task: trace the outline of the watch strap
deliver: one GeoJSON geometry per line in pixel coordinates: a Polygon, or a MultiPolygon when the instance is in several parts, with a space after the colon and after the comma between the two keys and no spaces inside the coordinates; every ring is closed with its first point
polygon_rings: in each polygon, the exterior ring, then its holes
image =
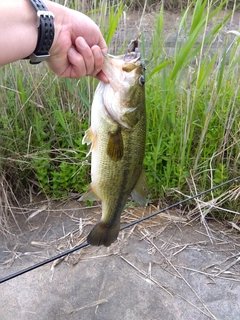
{"type": "Polygon", "coordinates": [[[44,3],[40,0],[30,0],[30,1],[37,13],[38,40],[37,43],[36,47],[34,51],[28,58],[29,59],[31,64],[37,64],[43,61],[44,61],[50,56],[49,51],[52,45],[54,38],[54,14],[49,11],[48,10],[44,3]]]}

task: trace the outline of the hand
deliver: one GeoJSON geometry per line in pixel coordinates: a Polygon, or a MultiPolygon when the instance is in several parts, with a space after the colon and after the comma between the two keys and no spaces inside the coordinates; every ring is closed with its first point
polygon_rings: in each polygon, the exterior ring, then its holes
{"type": "Polygon", "coordinates": [[[107,52],[107,47],[99,28],[89,17],[81,13],[64,7],[50,1],[45,1],[46,5],[50,11],[54,12],[55,18],[55,35],[53,44],[50,53],[50,57],[47,61],[50,67],[58,76],[62,77],[79,78],[87,75],[95,77],[105,82],[109,82],[107,78],[101,70],[103,63],[102,51],[107,52]]]}

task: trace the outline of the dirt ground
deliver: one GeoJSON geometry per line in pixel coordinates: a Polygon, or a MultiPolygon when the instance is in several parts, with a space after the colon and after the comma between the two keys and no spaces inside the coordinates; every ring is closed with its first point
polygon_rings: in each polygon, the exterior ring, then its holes
{"type": "MultiPolygon", "coordinates": [[[[62,260],[51,263],[1,284],[0,307],[0,320],[9,320],[17,318],[21,320],[30,319],[71,319],[135,320],[144,319],[155,320],[192,319],[209,319],[234,320],[239,319],[240,309],[240,233],[218,222],[208,220],[207,229],[198,221],[188,221],[186,216],[176,210],[164,212],[155,217],[120,232],[118,240],[109,248],[88,246],[66,257],[62,260]]],[[[22,214],[16,215],[21,230],[11,229],[16,235],[13,240],[0,239],[0,278],[4,277],[66,250],[85,242],[85,237],[101,215],[101,208],[97,206],[89,209],[83,208],[79,202],[73,201],[64,204],[43,201],[22,207],[22,214]]],[[[147,209],[130,207],[122,215],[123,225],[155,211],[153,207],[147,209]]]]}
{"type": "MultiPolygon", "coordinates": [[[[217,319],[222,320],[236,320],[240,318],[240,233],[228,226],[212,219],[207,221],[208,228],[198,220],[189,219],[178,210],[165,212],[151,219],[120,232],[118,240],[108,248],[88,246],[68,256],[62,260],[51,263],[1,284],[0,305],[0,320],[24,320],[63,319],[132,320],[160,320],[193,320],[217,319]]],[[[74,200],[64,203],[38,200],[22,206],[21,210],[12,208],[16,221],[10,221],[10,234],[6,237],[0,234],[0,278],[4,277],[73,247],[85,242],[85,237],[93,226],[100,218],[101,210],[99,206],[87,209],[82,207],[82,204],[74,200]]],[[[152,206],[148,209],[129,207],[122,216],[123,225],[156,210],[152,206]]],[[[166,14],[166,32],[173,28],[178,16],[166,14]]],[[[148,15],[143,23],[151,36],[152,15],[148,15]]],[[[135,20],[137,27],[140,17],[127,18],[127,24],[133,25],[135,20]]],[[[239,16],[235,16],[231,30],[239,27],[239,16]]],[[[169,39],[169,46],[174,45],[174,36],[169,39]]],[[[124,35],[120,31],[120,38],[124,35]]]]}

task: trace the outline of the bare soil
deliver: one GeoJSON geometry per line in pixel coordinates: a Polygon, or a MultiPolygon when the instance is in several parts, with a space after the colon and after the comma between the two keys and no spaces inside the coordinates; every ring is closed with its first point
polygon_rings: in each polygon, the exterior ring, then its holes
{"type": "MultiPolygon", "coordinates": [[[[178,210],[165,212],[151,219],[120,232],[118,240],[108,248],[89,246],[59,260],[1,284],[0,307],[0,320],[10,320],[16,317],[20,320],[30,319],[92,319],[117,320],[162,319],[166,320],[179,319],[238,319],[240,312],[240,234],[220,222],[208,220],[207,229],[198,221],[190,221],[178,210]]],[[[50,201],[43,201],[22,207],[22,214],[16,214],[17,221],[21,231],[15,226],[15,236],[11,239],[2,236],[0,240],[0,274],[1,278],[85,242],[86,236],[101,215],[101,206],[85,209],[77,200],[61,204],[50,201]]],[[[155,211],[155,207],[143,208],[130,207],[122,214],[122,225],[155,211]]]]}

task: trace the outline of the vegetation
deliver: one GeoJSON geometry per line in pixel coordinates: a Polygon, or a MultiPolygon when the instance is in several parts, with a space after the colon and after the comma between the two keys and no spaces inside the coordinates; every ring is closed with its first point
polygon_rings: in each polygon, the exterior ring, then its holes
{"type": "MultiPolygon", "coordinates": [[[[145,48],[144,29],[142,35],[142,51],[149,51],[146,60],[146,99],[148,119],[148,129],[145,165],[152,199],[165,197],[170,200],[174,190],[174,198],[181,193],[189,194],[204,190],[239,174],[240,170],[239,158],[240,152],[240,87],[239,78],[240,56],[239,51],[240,39],[230,34],[222,36],[227,24],[233,13],[227,11],[230,1],[218,1],[218,7],[215,2],[196,0],[183,11],[181,19],[166,37],[164,31],[164,4],[158,10],[155,27],[149,48],[145,48]],[[168,41],[175,41],[175,46],[172,51],[168,48],[168,41]]],[[[58,79],[46,66],[34,67],[24,61],[1,68],[0,79],[0,170],[1,196],[0,206],[9,202],[8,194],[15,195],[34,189],[54,198],[66,197],[72,192],[80,193],[86,189],[90,180],[89,163],[86,157],[87,149],[81,142],[88,123],[93,94],[97,84],[96,80],[85,78],[80,80],[58,79]]],[[[112,40],[124,11],[128,8],[118,1],[95,0],[91,8],[85,1],[69,0],[66,5],[86,12],[98,23],[111,50],[112,40]]],[[[228,189],[220,189],[210,197],[217,197],[228,189]]],[[[230,205],[230,209],[237,210],[237,200],[230,205]]],[[[125,43],[121,43],[118,47],[121,51],[125,43]]]]}
{"type": "MultiPolygon", "coordinates": [[[[196,0],[167,0],[163,1],[147,0],[148,1],[142,0],[124,0],[124,3],[130,7],[131,8],[139,8],[139,6],[144,6],[146,2],[147,4],[147,8],[150,9],[154,8],[160,4],[163,5],[163,8],[169,11],[171,11],[175,12],[180,10],[184,10],[190,6],[195,6],[195,4],[199,2],[196,0]]],[[[231,9],[236,8],[236,6],[238,2],[238,0],[227,0],[229,1],[225,1],[225,9],[231,9]]],[[[220,5],[221,7],[222,3],[222,0],[217,0],[209,2],[212,7],[216,7],[220,5]]]]}
{"type": "Polygon", "coordinates": [[[148,177],[155,185],[151,185],[157,195],[160,191],[159,185],[168,188],[178,187],[181,191],[190,178],[201,191],[210,187],[212,183],[217,184],[239,173],[239,111],[240,95],[238,74],[239,70],[239,47],[240,39],[233,40],[230,36],[219,36],[228,20],[231,18],[232,12],[226,12],[225,17],[216,23],[217,19],[225,4],[224,2],[215,9],[207,6],[206,2],[198,1],[192,14],[189,8],[185,11],[179,24],[174,53],[166,52],[166,44],[168,40],[163,36],[164,16],[162,8],[156,23],[155,32],[152,38],[152,58],[150,63],[147,86],[147,106],[150,125],[147,144],[146,162],[150,171],[148,177]],[[215,39],[220,39],[220,43],[215,39]]]}

